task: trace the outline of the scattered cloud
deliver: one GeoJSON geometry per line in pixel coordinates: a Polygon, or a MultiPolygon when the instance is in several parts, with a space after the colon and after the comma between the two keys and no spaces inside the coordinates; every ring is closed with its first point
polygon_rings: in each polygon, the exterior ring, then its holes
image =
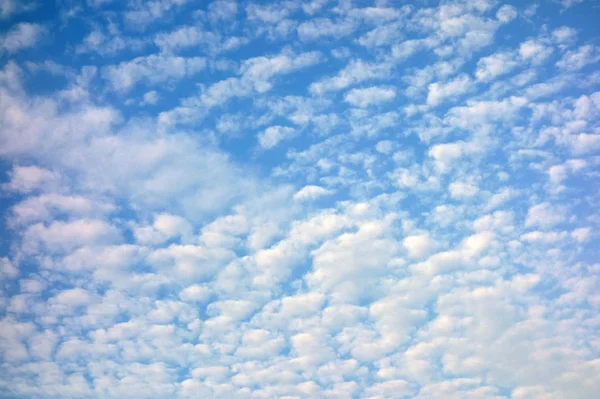
{"type": "Polygon", "coordinates": [[[392,398],[593,398],[600,392],[597,309],[600,304],[597,183],[600,145],[600,75],[593,69],[600,60],[594,29],[580,17],[594,14],[592,2],[559,0],[522,6],[489,0],[454,0],[405,3],[316,0],[268,2],[217,0],[201,4],[184,0],[58,2],[50,14],[41,2],[0,1],[0,18],[5,22],[0,42],[0,186],[3,207],[0,240],[0,397],[55,398],[392,398]]]}

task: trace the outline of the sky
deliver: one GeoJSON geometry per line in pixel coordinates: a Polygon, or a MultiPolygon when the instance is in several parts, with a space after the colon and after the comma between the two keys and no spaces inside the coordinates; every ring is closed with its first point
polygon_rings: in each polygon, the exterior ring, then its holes
{"type": "Polygon", "coordinates": [[[0,399],[180,399],[353,398],[378,399],[584,399],[600,397],[600,29],[600,3],[592,0],[288,0],[284,1],[228,0],[0,0],[0,399]]]}

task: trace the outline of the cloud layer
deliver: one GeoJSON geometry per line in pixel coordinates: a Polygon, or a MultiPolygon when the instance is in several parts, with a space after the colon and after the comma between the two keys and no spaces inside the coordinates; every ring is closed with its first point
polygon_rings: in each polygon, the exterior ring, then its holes
{"type": "Polygon", "coordinates": [[[593,1],[545,1],[537,3],[456,0],[407,4],[324,0],[265,2],[218,0],[201,5],[185,0],[122,1],[94,0],[77,5],[14,0],[1,2],[0,137],[2,212],[0,251],[0,398],[361,398],[580,399],[600,396],[600,265],[598,261],[598,170],[600,163],[600,50],[595,29],[582,16],[593,12],[593,1]]]}

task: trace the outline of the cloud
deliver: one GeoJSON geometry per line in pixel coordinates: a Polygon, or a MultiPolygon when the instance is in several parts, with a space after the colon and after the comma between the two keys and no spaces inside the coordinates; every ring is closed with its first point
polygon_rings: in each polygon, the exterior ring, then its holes
{"type": "Polygon", "coordinates": [[[103,68],[102,73],[104,77],[108,80],[115,91],[122,92],[127,92],[139,82],[144,82],[151,85],[177,80],[194,75],[206,67],[206,60],[202,57],[194,57],[186,58],[163,54],[154,54],[147,56],[139,57],[129,61],[125,61],[117,65],[111,65],[103,68]]]}
{"type": "Polygon", "coordinates": [[[542,203],[531,206],[527,213],[527,217],[525,223],[526,226],[533,226],[550,227],[559,223],[565,220],[564,211],[561,207],[554,206],[547,202],[542,203]]]}
{"type": "Polygon", "coordinates": [[[334,193],[331,191],[323,188],[323,187],[311,185],[308,185],[299,190],[295,195],[294,193],[294,199],[298,201],[307,201],[317,199],[324,196],[332,195],[334,193]]]}
{"type": "Polygon", "coordinates": [[[9,53],[14,53],[18,51],[36,46],[42,39],[43,33],[45,32],[45,28],[41,25],[33,23],[19,23],[11,28],[8,32],[0,35],[0,49],[9,53]]]}
{"type": "Polygon", "coordinates": [[[278,145],[282,141],[291,139],[297,135],[296,129],[290,127],[277,125],[275,126],[271,126],[258,135],[258,141],[260,146],[265,149],[269,149],[273,148],[278,145]]]}
{"type": "Polygon", "coordinates": [[[396,96],[396,92],[394,88],[378,86],[371,87],[360,89],[353,89],[346,93],[345,97],[345,101],[354,106],[364,108],[374,104],[379,104],[393,100],[396,96]]]}
{"type": "Polygon", "coordinates": [[[584,45],[576,49],[567,51],[557,63],[557,67],[564,70],[575,71],[582,69],[587,65],[597,63],[600,59],[600,50],[592,45],[584,45]]]}
{"type": "Polygon", "coordinates": [[[35,250],[40,246],[51,252],[59,252],[71,250],[78,247],[94,243],[102,243],[106,244],[119,241],[120,235],[118,228],[109,224],[102,220],[94,219],[81,219],[68,222],[55,221],[47,226],[40,223],[28,227],[24,234],[25,248],[35,250]]]}
{"type": "Polygon", "coordinates": [[[192,97],[182,100],[182,104],[169,111],[162,112],[159,117],[161,123],[168,125],[195,121],[202,118],[205,109],[221,105],[234,98],[248,97],[254,94],[261,94],[270,91],[273,86],[272,79],[279,75],[284,75],[316,64],[321,61],[321,53],[316,51],[294,54],[285,50],[282,54],[271,56],[262,56],[250,58],[243,61],[238,71],[239,77],[230,77],[212,84],[205,89],[199,97],[192,97]]]}
{"type": "Polygon", "coordinates": [[[144,29],[147,25],[156,21],[167,15],[172,10],[185,5],[189,0],[153,0],[143,3],[132,3],[130,9],[124,13],[124,20],[133,27],[140,29],[144,29]]]}
{"type": "Polygon", "coordinates": [[[472,87],[472,81],[468,76],[462,75],[448,82],[441,83],[437,82],[433,83],[428,86],[427,104],[431,106],[438,106],[450,98],[464,94],[472,87]]]}
{"type": "Polygon", "coordinates": [[[19,271],[18,270],[7,257],[2,257],[0,260],[1,267],[0,270],[0,274],[3,278],[4,279],[10,279],[15,278],[19,275],[19,271]]]}
{"type": "Polygon", "coordinates": [[[47,190],[53,187],[60,185],[61,178],[59,174],[43,168],[34,165],[30,166],[20,166],[16,165],[10,173],[10,181],[2,186],[7,190],[23,193],[29,193],[33,191],[45,188],[47,190]]]}
{"type": "Polygon", "coordinates": [[[389,71],[390,66],[385,64],[371,63],[367,63],[361,60],[352,60],[349,64],[340,71],[336,76],[318,81],[313,83],[309,86],[309,90],[315,94],[322,94],[331,91],[336,91],[344,89],[355,84],[370,80],[384,77],[389,71]]]}
{"type": "Polygon", "coordinates": [[[37,3],[33,1],[19,0],[3,0],[0,4],[0,17],[3,19],[7,19],[14,15],[25,12],[30,11],[36,8],[37,3]]]}
{"type": "Polygon", "coordinates": [[[512,55],[508,53],[499,53],[486,57],[482,58],[478,61],[476,75],[477,79],[483,81],[489,81],[506,74],[510,72],[520,64],[517,61],[513,60],[512,55]]]}
{"type": "Polygon", "coordinates": [[[590,1],[566,11],[558,0],[521,9],[491,0],[364,4],[328,0],[260,2],[209,1],[201,7],[185,0],[154,0],[146,2],[88,1],[83,5],[56,4],[56,22],[13,2],[0,3],[7,23],[3,38],[25,23],[41,27],[44,46],[4,52],[6,63],[0,70],[0,181],[3,209],[0,237],[0,396],[36,398],[341,398],[588,398],[600,391],[596,317],[600,300],[596,243],[599,215],[596,199],[600,110],[593,30],[580,17],[594,14],[590,1]]]}
{"type": "Polygon", "coordinates": [[[511,21],[517,17],[517,12],[515,8],[509,5],[502,5],[498,10],[496,13],[496,16],[500,22],[505,23],[507,23],[511,21]]]}
{"type": "Polygon", "coordinates": [[[406,248],[410,256],[414,258],[421,258],[426,255],[430,253],[435,246],[435,242],[426,234],[420,234],[422,235],[409,236],[404,239],[403,242],[404,247],[406,248]]]}
{"type": "Polygon", "coordinates": [[[298,34],[300,39],[304,41],[316,40],[325,36],[333,36],[337,38],[350,34],[354,29],[354,24],[350,20],[335,22],[327,18],[318,18],[303,23],[298,26],[298,34]]]}

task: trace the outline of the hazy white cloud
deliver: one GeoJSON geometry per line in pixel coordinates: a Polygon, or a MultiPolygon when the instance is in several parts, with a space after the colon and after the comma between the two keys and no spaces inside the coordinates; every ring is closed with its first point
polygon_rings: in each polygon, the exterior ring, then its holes
{"type": "MultiPolygon", "coordinates": [[[[36,46],[43,38],[43,34],[45,30],[42,25],[31,23],[19,23],[6,32],[0,35],[0,49],[9,53],[14,53],[20,50],[30,48],[36,46]]],[[[4,13],[4,6],[3,8],[3,15],[4,13]]]]}
{"type": "Polygon", "coordinates": [[[565,220],[564,209],[561,207],[554,206],[548,202],[544,202],[533,206],[529,208],[525,222],[526,226],[534,226],[549,227],[557,224],[565,220]]]}
{"type": "Polygon", "coordinates": [[[579,70],[590,64],[597,63],[600,59],[600,49],[592,45],[584,45],[576,49],[567,51],[557,63],[557,67],[564,70],[573,71],[579,70]]]}
{"type": "Polygon", "coordinates": [[[22,193],[28,193],[43,188],[50,189],[59,185],[61,179],[60,175],[55,172],[33,165],[29,166],[21,166],[15,165],[10,173],[10,181],[2,186],[3,188],[10,191],[14,191],[22,193]]]}
{"type": "Polygon", "coordinates": [[[353,89],[346,93],[345,97],[345,101],[354,106],[364,108],[374,104],[384,103],[393,100],[396,96],[396,90],[392,87],[375,86],[361,89],[353,89]]]}
{"type": "Polygon", "coordinates": [[[273,148],[278,145],[282,141],[291,139],[297,135],[297,131],[293,128],[285,126],[275,125],[277,126],[271,126],[263,131],[258,136],[258,141],[260,146],[265,149],[269,149],[273,148]]]}
{"type": "Polygon", "coordinates": [[[312,185],[308,185],[299,190],[295,195],[294,193],[294,199],[298,201],[303,201],[316,199],[320,197],[325,196],[332,195],[333,192],[322,187],[312,185]]]}
{"type": "Polygon", "coordinates": [[[351,20],[335,21],[335,22],[327,18],[317,18],[303,23],[298,26],[298,34],[300,39],[305,41],[314,40],[325,37],[330,36],[337,38],[350,34],[354,29],[354,24],[351,20]]]}
{"type": "Polygon", "coordinates": [[[482,58],[478,61],[476,74],[477,80],[489,81],[506,74],[510,72],[520,64],[513,59],[512,53],[497,53],[490,56],[482,58]]]}
{"type": "Polygon", "coordinates": [[[321,94],[332,91],[336,91],[344,89],[352,85],[373,79],[382,78],[386,76],[390,69],[390,65],[384,64],[370,64],[360,60],[352,60],[348,65],[341,70],[336,76],[317,81],[313,83],[309,86],[309,90],[315,94],[321,94]]]}
{"type": "Polygon", "coordinates": [[[436,82],[429,85],[427,99],[427,104],[431,106],[437,106],[449,99],[460,96],[469,91],[472,86],[472,82],[470,78],[464,74],[448,82],[436,82]]]}
{"type": "Polygon", "coordinates": [[[180,79],[194,75],[206,67],[206,60],[202,57],[194,57],[186,58],[159,53],[147,56],[139,57],[129,61],[125,61],[117,65],[111,65],[103,68],[102,73],[105,78],[109,81],[113,89],[120,92],[127,92],[139,82],[144,82],[148,84],[154,85],[180,79]]]}
{"type": "Polygon", "coordinates": [[[435,242],[426,234],[421,235],[409,236],[403,239],[403,245],[407,250],[410,256],[416,258],[421,258],[426,255],[430,253],[435,246],[435,242]]]}
{"type": "Polygon", "coordinates": [[[507,23],[511,21],[517,17],[517,11],[513,6],[507,5],[505,4],[500,7],[496,13],[496,16],[500,22],[505,23],[507,23]]]}
{"type": "Polygon", "coordinates": [[[22,0],[2,0],[0,3],[0,17],[3,19],[7,19],[14,15],[25,12],[33,10],[39,5],[34,1],[22,0]]]}
{"type": "Polygon", "coordinates": [[[175,8],[184,6],[190,0],[149,0],[151,1],[141,3],[135,2],[131,3],[130,9],[124,13],[124,20],[133,27],[139,29],[144,28],[149,24],[164,17],[175,8]]]}

